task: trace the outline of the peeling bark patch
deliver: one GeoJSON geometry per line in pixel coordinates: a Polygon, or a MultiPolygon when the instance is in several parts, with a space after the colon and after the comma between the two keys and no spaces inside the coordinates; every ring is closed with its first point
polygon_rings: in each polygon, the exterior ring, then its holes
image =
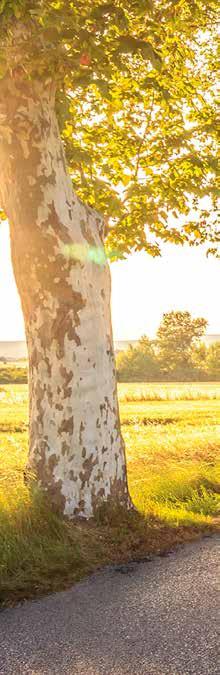
{"type": "Polygon", "coordinates": [[[82,435],[83,437],[83,431],[85,430],[85,426],[82,421],[81,421],[79,433],[79,444],[82,445],[83,441],[82,435]]]}
{"type": "Polygon", "coordinates": [[[89,485],[90,478],[93,471],[93,469],[98,463],[98,458],[93,459],[93,455],[90,456],[90,457],[86,459],[83,463],[83,471],[84,469],[83,477],[83,481],[88,483],[89,485]]]}
{"type": "Polygon", "coordinates": [[[62,492],[63,487],[63,483],[61,479],[57,481],[52,483],[48,488],[47,486],[47,493],[52,506],[55,511],[62,514],[65,512],[66,500],[66,499],[62,492]]]}
{"type": "Polygon", "coordinates": [[[60,434],[65,433],[69,433],[71,436],[73,433],[73,426],[74,428],[73,420],[73,416],[72,416],[68,419],[64,419],[58,429],[58,433],[60,434]]]}
{"type": "Polygon", "coordinates": [[[96,225],[100,236],[102,241],[103,241],[105,232],[105,227],[104,218],[103,218],[99,217],[101,218],[96,218],[96,225]]]}
{"type": "Polygon", "coordinates": [[[69,479],[73,481],[73,482],[77,482],[77,476],[75,475],[73,470],[70,470],[69,473],[69,479]]]}
{"type": "Polygon", "coordinates": [[[61,491],[62,487],[62,481],[60,480],[56,481],[54,477],[54,469],[57,467],[59,459],[55,453],[48,455],[48,446],[47,442],[43,440],[44,441],[40,441],[32,459],[32,463],[31,468],[35,470],[38,481],[46,493],[53,508],[57,511],[63,513],[65,508],[65,498],[61,491]]]}
{"type": "Polygon", "coordinates": [[[111,482],[111,497],[115,500],[120,502],[120,504],[124,505],[127,507],[129,504],[130,499],[128,493],[126,483],[123,479],[124,478],[119,478],[115,477],[111,482]]]}
{"type": "Polygon", "coordinates": [[[70,388],[65,389],[63,394],[63,398],[65,399],[69,399],[71,397],[72,393],[72,387],[68,387],[70,388]]]}
{"type": "Polygon", "coordinates": [[[31,367],[33,368],[38,366],[39,360],[39,356],[38,352],[36,348],[34,348],[31,352],[29,360],[29,367],[31,367]]]}
{"type": "Polygon", "coordinates": [[[58,358],[62,359],[64,355],[64,341],[65,335],[71,340],[78,346],[82,343],[78,334],[77,335],[76,327],[80,325],[80,320],[78,316],[79,309],[83,309],[85,304],[80,293],[72,293],[72,302],[73,308],[68,307],[68,308],[61,306],[55,323],[53,326],[53,334],[55,335],[57,343],[57,352],[58,358]]]}
{"type": "Polygon", "coordinates": [[[68,455],[69,451],[69,447],[70,447],[68,443],[65,441],[62,442],[61,450],[62,456],[68,455]]]}
{"type": "Polygon", "coordinates": [[[88,225],[84,219],[81,219],[80,224],[82,233],[84,238],[90,246],[96,247],[96,241],[94,237],[92,236],[91,229],[88,225]]]}
{"type": "Polygon", "coordinates": [[[60,368],[60,372],[61,376],[64,380],[63,395],[63,399],[67,399],[71,397],[72,390],[72,386],[68,386],[73,379],[73,371],[67,371],[67,369],[63,366],[61,364],[60,368]]]}
{"type": "Polygon", "coordinates": [[[52,371],[52,367],[50,361],[48,357],[47,358],[46,356],[45,361],[46,364],[49,377],[51,377],[52,371]]]}
{"type": "Polygon", "coordinates": [[[58,462],[58,458],[57,458],[56,454],[52,454],[54,455],[50,455],[48,459],[48,468],[50,473],[53,474],[53,471],[58,462]]]}
{"type": "Polygon", "coordinates": [[[66,368],[61,364],[60,369],[60,373],[61,375],[65,381],[65,386],[67,386],[71,381],[73,377],[73,373],[72,371],[68,372],[66,368]]]}
{"type": "Polygon", "coordinates": [[[63,411],[63,405],[58,403],[55,405],[55,409],[61,411],[63,411]]]}

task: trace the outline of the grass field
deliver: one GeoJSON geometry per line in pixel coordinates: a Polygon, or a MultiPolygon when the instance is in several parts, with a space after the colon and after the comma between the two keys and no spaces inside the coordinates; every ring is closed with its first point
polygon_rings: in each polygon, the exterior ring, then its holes
{"type": "Polygon", "coordinates": [[[109,562],[119,562],[152,554],[165,552],[175,545],[218,527],[220,479],[220,383],[148,384],[119,384],[119,394],[122,428],[126,446],[129,486],[132,498],[137,510],[128,515],[117,508],[109,513],[103,510],[92,523],[68,523],[49,511],[45,501],[36,489],[30,491],[23,481],[23,470],[26,462],[28,441],[27,418],[27,385],[0,385],[0,599],[4,603],[14,602],[20,598],[29,597],[67,586],[98,567],[109,562]]]}

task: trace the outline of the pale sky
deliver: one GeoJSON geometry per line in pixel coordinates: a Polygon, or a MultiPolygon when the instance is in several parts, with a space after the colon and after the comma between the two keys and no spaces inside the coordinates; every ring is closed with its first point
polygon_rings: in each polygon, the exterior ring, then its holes
{"type": "MultiPolygon", "coordinates": [[[[207,259],[203,248],[178,247],[170,244],[163,247],[163,256],[159,259],[154,259],[145,253],[141,253],[130,256],[127,260],[111,264],[112,278],[112,314],[114,338],[123,340],[136,339],[145,334],[154,337],[163,313],[169,311],[177,309],[190,311],[193,316],[204,316],[209,322],[208,333],[220,333],[220,305],[219,301],[220,279],[220,266],[219,261],[211,257],[207,259]]],[[[20,304],[13,276],[10,260],[8,228],[4,222],[0,227],[0,341],[19,340],[24,339],[24,328],[20,304]]]]}

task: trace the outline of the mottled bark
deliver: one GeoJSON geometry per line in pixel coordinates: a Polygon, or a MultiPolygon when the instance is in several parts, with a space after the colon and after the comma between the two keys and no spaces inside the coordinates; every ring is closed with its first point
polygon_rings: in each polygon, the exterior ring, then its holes
{"type": "Polygon", "coordinates": [[[120,431],[110,311],[110,274],[103,247],[102,219],[97,213],[84,205],[73,193],[70,179],[67,173],[55,112],[53,85],[22,81],[18,72],[13,80],[2,82],[0,94],[0,179],[1,203],[10,221],[11,246],[14,271],[24,313],[29,356],[30,430],[29,466],[35,472],[38,483],[47,491],[54,505],[70,517],[77,514],[89,517],[101,503],[112,497],[129,506],[123,442],[120,431]]]}

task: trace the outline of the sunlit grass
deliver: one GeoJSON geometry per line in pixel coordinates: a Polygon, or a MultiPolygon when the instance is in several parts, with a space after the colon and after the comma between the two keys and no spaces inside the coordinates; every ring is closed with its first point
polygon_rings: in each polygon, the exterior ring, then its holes
{"type": "Polygon", "coordinates": [[[0,384],[9,383],[11,384],[16,383],[22,384],[23,383],[27,383],[27,363],[21,361],[16,364],[12,363],[4,364],[0,363],[0,384]]]}
{"type": "Polygon", "coordinates": [[[220,400],[220,383],[216,382],[212,383],[201,382],[195,382],[191,383],[188,382],[184,383],[119,383],[119,399],[122,401],[129,402],[178,400],[209,400],[215,399],[220,400]]]}
{"type": "Polygon", "coordinates": [[[150,513],[160,517],[171,525],[209,523],[213,516],[219,515],[220,469],[220,403],[214,400],[186,402],[174,400],[166,403],[137,403],[121,404],[121,419],[127,454],[129,483],[135,505],[143,514],[150,513]]]}
{"type": "Polygon", "coordinates": [[[123,560],[165,550],[176,543],[192,538],[205,529],[217,526],[219,510],[220,472],[220,402],[218,394],[220,387],[217,383],[209,385],[190,385],[196,395],[193,400],[182,398],[186,385],[133,385],[119,384],[120,408],[123,434],[126,445],[129,487],[137,512],[127,515],[117,509],[110,514],[101,513],[93,523],[68,523],[50,510],[45,500],[36,488],[30,490],[24,480],[23,472],[26,464],[28,447],[27,410],[27,385],[3,385],[0,390],[0,598],[3,602],[33,595],[65,586],[106,562],[123,560]],[[150,401],[138,395],[139,387],[153,397],[150,401]],[[158,389],[161,393],[165,387],[165,398],[155,399],[158,389]],[[201,400],[197,397],[201,386],[201,400]]]}

